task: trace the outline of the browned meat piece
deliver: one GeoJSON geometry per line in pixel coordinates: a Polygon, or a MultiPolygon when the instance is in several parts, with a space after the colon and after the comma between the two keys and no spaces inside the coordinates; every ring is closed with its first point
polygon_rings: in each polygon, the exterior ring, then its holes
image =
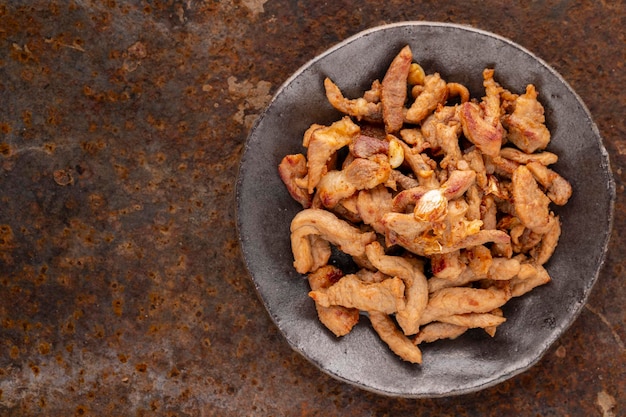
{"type": "Polygon", "coordinates": [[[513,199],[516,214],[524,226],[537,233],[542,234],[546,232],[549,228],[550,222],[549,208],[550,200],[540,189],[533,175],[526,166],[522,165],[513,173],[512,182],[513,199]]]}
{"type": "Polygon", "coordinates": [[[326,126],[314,123],[306,130],[303,136],[303,140],[302,143],[303,147],[308,148],[313,132],[321,128],[323,128],[326,126]]]}
{"type": "Polygon", "coordinates": [[[481,218],[480,212],[481,206],[483,199],[483,193],[479,189],[477,184],[474,184],[469,187],[465,193],[465,200],[467,203],[467,213],[465,213],[465,217],[469,220],[480,220],[481,218]]]}
{"type": "Polygon", "coordinates": [[[510,178],[515,170],[520,164],[512,160],[511,160],[497,156],[492,158],[487,156],[488,162],[493,169],[495,174],[505,178],[510,178]]]}
{"type": "Polygon", "coordinates": [[[550,133],[545,124],[544,110],[542,105],[537,99],[537,93],[533,85],[528,85],[526,89],[526,93],[521,95],[515,100],[513,113],[503,116],[503,123],[508,131],[508,139],[524,152],[531,153],[545,148],[550,141],[550,133]]]}
{"type": "Polygon", "coordinates": [[[505,147],[500,150],[500,157],[516,162],[520,164],[527,164],[531,162],[536,162],[540,163],[545,166],[553,164],[558,161],[558,156],[555,154],[547,151],[543,152],[529,154],[521,151],[517,149],[510,147],[505,147]]]}
{"type": "Polygon", "coordinates": [[[356,193],[351,196],[343,199],[332,209],[332,212],[337,215],[337,216],[355,224],[359,224],[362,220],[357,210],[356,205],[357,195],[356,193]]]}
{"type": "Polygon", "coordinates": [[[438,340],[447,339],[455,339],[467,331],[468,327],[453,324],[437,322],[433,322],[423,327],[413,341],[417,345],[424,343],[431,343],[438,340]]]}
{"type": "Polygon", "coordinates": [[[437,242],[431,240],[427,241],[420,238],[429,227],[427,223],[416,221],[414,214],[394,213],[386,213],[381,221],[385,228],[385,234],[386,242],[388,246],[397,244],[410,250],[420,248],[427,244],[434,246],[440,246],[437,242]]]}
{"type": "Polygon", "coordinates": [[[461,105],[460,117],[465,137],[474,144],[486,155],[495,156],[498,154],[502,141],[503,132],[486,121],[479,105],[472,102],[468,102],[461,105]]]}
{"type": "Polygon", "coordinates": [[[356,186],[350,182],[346,176],[344,171],[328,171],[321,179],[317,186],[317,196],[324,207],[332,209],[335,208],[340,201],[353,195],[357,190],[356,186]]]}
{"type": "Polygon", "coordinates": [[[444,288],[461,287],[470,283],[486,279],[490,279],[494,281],[503,281],[515,279],[521,269],[520,260],[495,257],[492,259],[488,249],[483,246],[478,246],[475,248],[482,248],[478,254],[472,254],[474,248],[465,251],[466,255],[469,260],[469,268],[464,268],[460,274],[447,279],[435,276],[429,279],[428,285],[430,294],[444,288]]]}
{"type": "Polygon", "coordinates": [[[520,264],[519,260],[514,258],[510,259],[499,257],[494,257],[489,268],[486,278],[493,280],[509,280],[515,277],[519,273],[520,269],[520,264]]]}
{"type": "Polygon", "coordinates": [[[439,165],[444,169],[450,167],[454,168],[462,158],[462,154],[459,144],[459,138],[462,131],[462,127],[458,112],[458,106],[440,106],[437,110],[424,121],[421,127],[421,131],[423,136],[433,149],[440,149],[445,156],[439,165]]]}
{"type": "Polygon", "coordinates": [[[420,129],[416,128],[406,128],[399,131],[400,136],[404,142],[412,146],[415,152],[422,152],[427,149],[431,146],[429,142],[425,140],[422,133],[420,129]]]}
{"type": "Polygon", "coordinates": [[[467,248],[492,242],[494,243],[505,244],[510,242],[510,238],[507,233],[499,230],[481,230],[476,233],[471,234],[451,245],[443,247],[438,251],[427,253],[428,256],[434,253],[448,253],[457,250],[467,248]]]}
{"type": "Polygon", "coordinates": [[[306,189],[299,186],[296,182],[297,179],[303,179],[308,173],[305,156],[302,154],[296,154],[294,155],[288,155],[284,157],[278,167],[279,175],[292,198],[302,205],[303,208],[309,208],[311,205],[311,196],[306,189]]]}
{"type": "Polygon", "coordinates": [[[493,70],[486,70],[483,72],[484,84],[486,91],[486,95],[480,105],[472,102],[468,102],[461,104],[460,117],[465,137],[474,144],[486,155],[494,157],[498,155],[502,142],[504,130],[500,121],[500,97],[499,99],[500,88],[493,79],[493,70]]]}
{"type": "Polygon", "coordinates": [[[446,181],[442,184],[441,189],[445,198],[452,200],[460,197],[473,185],[476,178],[476,173],[472,170],[453,170],[446,181]]]}
{"type": "Polygon", "coordinates": [[[392,196],[388,189],[382,185],[368,190],[363,190],[358,193],[356,208],[363,222],[364,223],[371,226],[377,233],[384,234],[384,226],[381,221],[384,215],[391,210],[392,202],[392,196]]]}
{"type": "Polygon", "coordinates": [[[370,101],[365,98],[349,99],[345,98],[338,86],[329,78],[324,79],[324,85],[326,92],[326,96],[330,104],[336,109],[342,113],[356,118],[358,120],[363,120],[373,122],[382,122],[382,108],[380,103],[370,101]]]}
{"type": "Polygon", "coordinates": [[[543,235],[536,233],[531,230],[524,227],[520,221],[520,225],[513,228],[511,230],[509,233],[511,235],[513,250],[518,253],[526,253],[540,243],[543,235]]]}
{"type": "Polygon", "coordinates": [[[550,226],[548,230],[541,238],[540,243],[531,250],[531,255],[535,260],[536,264],[541,265],[545,264],[552,256],[556,248],[561,232],[561,224],[558,216],[551,215],[550,220],[550,226]]]}
{"type": "Polygon", "coordinates": [[[440,290],[444,288],[459,287],[465,286],[467,284],[473,282],[478,281],[483,278],[478,276],[469,268],[465,268],[462,273],[453,279],[448,279],[435,277],[431,277],[428,281],[429,293],[433,293],[440,290]]]}
{"type": "Polygon", "coordinates": [[[360,280],[357,275],[350,274],[343,277],[333,285],[327,288],[309,292],[309,296],[322,306],[327,307],[334,305],[339,305],[349,308],[356,308],[362,311],[379,311],[383,313],[390,314],[397,312],[405,307],[404,292],[405,287],[403,281],[399,278],[390,278],[378,283],[367,283],[360,280]]]}
{"type": "Polygon", "coordinates": [[[449,280],[454,280],[460,276],[467,266],[461,261],[460,254],[460,250],[445,254],[436,254],[431,257],[431,269],[434,277],[449,280]]]}
{"type": "Polygon", "coordinates": [[[469,220],[476,220],[481,219],[481,207],[483,195],[479,188],[477,184],[475,184],[470,186],[466,192],[465,196],[465,200],[468,205],[468,209],[465,217],[469,220]]]}
{"type": "Polygon", "coordinates": [[[464,153],[463,157],[465,161],[469,164],[469,168],[476,172],[476,183],[479,187],[484,188],[487,184],[487,171],[482,153],[475,147],[472,147],[464,153]]]}
{"type": "Polygon", "coordinates": [[[391,211],[395,212],[402,213],[406,212],[409,207],[412,211],[416,202],[425,194],[429,191],[426,187],[421,186],[417,186],[412,188],[404,190],[400,192],[393,198],[391,211]]]}
{"type": "Polygon", "coordinates": [[[402,329],[405,335],[411,335],[416,333],[419,329],[419,319],[428,302],[428,285],[427,280],[422,270],[416,265],[412,263],[407,259],[402,257],[385,255],[383,247],[377,242],[373,242],[366,247],[366,254],[372,265],[385,274],[391,276],[396,276],[402,279],[405,285],[405,295],[406,303],[405,308],[398,310],[395,316],[398,323],[402,329]]]}
{"type": "Polygon", "coordinates": [[[511,297],[511,290],[507,284],[501,288],[494,286],[485,289],[462,287],[444,288],[432,293],[427,306],[422,316],[421,324],[429,323],[432,321],[436,321],[440,318],[452,315],[472,313],[487,313],[505,304],[511,297]]]}
{"type": "Polygon", "coordinates": [[[517,277],[511,280],[512,297],[518,297],[541,285],[546,284],[551,281],[551,278],[547,271],[541,265],[531,264],[525,264],[524,275],[521,274],[517,277]]]}
{"type": "Polygon", "coordinates": [[[437,320],[441,322],[469,328],[485,328],[498,326],[507,320],[503,316],[490,313],[467,313],[465,314],[460,314],[441,317],[437,320]]]}
{"type": "Polygon", "coordinates": [[[379,271],[374,271],[366,269],[361,269],[355,273],[359,278],[362,281],[366,283],[378,283],[390,278],[391,277],[379,271]]]}
{"type": "Polygon", "coordinates": [[[538,162],[529,162],[526,167],[531,171],[535,178],[542,186],[546,188],[547,195],[556,205],[565,205],[571,196],[572,194],[572,188],[568,181],[557,173],[538,162]]]}
{"type": "Polygon", "coordinates": [[[491,230],[496,229],[497,223],[497,219],[498,209],[493,197],[489,195],[483,197],[481,204],[480,211],[480,218],[483,223],[483,230],[491,230]]]}
{"type": "Polygon", "coordinates": [[[394,133],[398,131],[402,128],[404,120],[404,106],[407,96],[407,79],[412,59],[412,53],[410,48],[407,44],[392,61],[382,81],[381,99],[383,119],[387,133],[394,133]]]}
{"type": "Polygon", "coordinates": [[[424,186],[430,189],[439,187],[439,182],[434,174],[434,170],[425,159],[423,154],[419,153],[419,149],[411,147],[402,141],[398,141],[402,148],[404,153],[404,159],[415,175],[420,185],[424,186]]]}
{"type": "Polygon", "coordinates": [[[328,263],[331,253],[330,245],[328,241],[320,237],[318,229],[313,226],[308,225],[299,228],[291,233],[291,240],[292,252],[294,257],[294,261],[293,265],[297,272],[303,274],[317,270],[320,267],[328,263]]]}
{"type": "MultiPolygon", "coordinates": [[[[319,320],[332,332],[337,336],[343,336],[349,333],[359,320],[359,309],[350,309],[340,306],[334,306],[324,307],[316,303],[316,308],[319,320]]],[[[316,290],[329,287],[338,281],[343,275],[342,270],[330,265],[325,265],[314,272],[308,275],[308,280],[311,290],[316,290]]]]}
{"type": "Polygon", "coordinates": [[[404,174],[398,170],[393,169],[391,173],[391,177],[396,184],[397,185],[404,190],[413,188],[419,186],[419,182],[415,179],[409,176],[404,174]]]}
{"type": "Polygon", "coordinates": [[[423,88],[412,104],[406,112],[405,119],[408,123],[416,124],[420,123],[441,104],[444,104],[448,95],[448,91],[446,83],[437,72],[425,77],[423,88]]]}
{"type": "Polygon", "coordinates": [[[299,273],[306,273],[311,271],[314,264],[311,253],[310,235],[317,235],[336,246],[345,253],[357,257],[365,255],[365,246],[376,239],[376,232],[362,232],[357,228],[338,218],[333,214],[324,210],[311,208],[299,212],[291,222],[291,242],[294,259],[294,266],[299,273]]]}
{"type": "Polygon", "coordinates": [[[310,245],[310,253],[312,260],[312,266],[309,271],[314,271],[323,266],[327,264],[330,258],[331,254],[331,250],[329,242],[324,239],[318,235],[312,234],[308,236],[308,240],[310,245]]]}
{"type": "Polygon", "coordinates": [[[361,132],[363,135],[373,137],[381,140],[385,140],[387,134],[386,133],[383,126],[381,124],[371,123],[361,123],[361,132]]]}
{"type": "Polygon", "coordinates": [[[503,130],[500,122],[501,114],[502,116],[500,94],[503,89],[498,85],[494,79],[494,69],[485,69],[483,72],[483,84],[486,94],[483,98],[482,106],[484,111],[485,121],[494,126],[499,130],[503,130]]]}
{"type": "Polygon", "coordinates": [[[443,124],[441,123],[436,126],[436,135],[440,144],[442,151],[445,155],[440,164],[442,168],[449,168],[456,167],[458,163],[462,158],[458,142],[459,137],[462,130],[461,124],[443,124]]]}
{"type": "Polygon", "coordinates": [[[367,158],[375,154],[379,153],[383,154],[387,154],[389,150],[389,142],[384,140],[369,136],[361,134],[354,141],[350,146],[350,151],[354,157],[361,158],[367,158]]]}
{"type": "Polygon", "coordinates": [[[457,83],[447,83],[446,87],[447,87],[449,97],[459,97],[462,104],[470,100],[470,94],[468,89],[464,85],[457,83]]]}
{"type": "Polygon", "coordinates": [[[369,102],[376,103],[380,102],[382,90],[382,85],[379,80],[374,80],[369,90],[366,91],[363,96],[364,99],[369,102]]]}
{"type": "Polygon", "coordinates": [[[390,175],[391,171],[391,167],[387,156],[382,154],[376,154],[368,159],[362,158],[357,158],[344,169],[346,180],[355,186],[357,190],[370,189],[386,182],[390,175]]]}
{"type": "Polygon", "coordinates": [[[412,363],[421,364],[422,360],[422,355],[420,350],[414,343],[398,330],[393,321],[388,315],[377,311],[371,311],[369,316],[372,326],[381,339],[388,345],[390,349],[402,359],[412,363]]]}
{"type": "Polygon", "coordinates": [[[377,154],[368,159],[362,158],[353,158],[349,164],[341,171],[329,171],[322,177],[317,186],[318,191],[316,195],[324,207],[333,209],[343,200],[354,195],[358,190],[374,188],[380,184],[386,183],[391,173],[391,168],[385,155],[377,154]]]}
{"type": "Polygon", "coordinates": [[[311,134],[307,154],[308,182],[307,193],[312,194],[319,181],[325,172],[327,161],[340,149],[350,144],[360,133],[360,128],[349,117],[345,117],[329,126],[316,129],[311,134]]]}
{"type": "MultiPolygon", "coordinates": [[[[487,334],[491,336],[491,337],[495,337],[498,325],[494,325],[496,326],[487,326],[483,328],[487,334]]],[[[504,317],[503,312],[501,308],[498,308],[493,310],[490,314],[495,316],[504,317]]]]}
{"type": "MultiPolygon", "coordinates": [[[[464,171],[457,170],[452,172],[447,181],[440,187],[440,195],[449,200],[461,197],[473,183],[475,179],[475,172],[470,170],[464,171]]],[[[392,210],[395,212],[405,212],[407,208],[414,206],[430,190],[425,187],[420,186],[404,190],[394,196],[392,210]]]]}
{"type": "Polygon", "coordinates": [[[493,260],[492,254],[488,248],[482,245],[480,245],[473,247],[469,248],[465,251],[465,255],[467,259],[469,267],[472,271],[477,277],[486,277],[491,267],[493,260]]]}

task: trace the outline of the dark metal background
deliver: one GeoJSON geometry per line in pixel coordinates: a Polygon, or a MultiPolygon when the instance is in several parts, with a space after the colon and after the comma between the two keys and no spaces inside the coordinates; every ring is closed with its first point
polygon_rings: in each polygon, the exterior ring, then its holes
{"type": "Polygon", "coordinates": [[[622,88],[626,83],[626,4],[622,1],[560,1],[507,3],[496,1],[254,1],[42,1],[0,2],[0,416],[50,415],[309,416],[501,416],[506,415],[577,416],[626,414],[626,288],[623,284],[626,262],[624,179],[626,160],[626,96],[622,88]],[[592,112],[610,155],[618,193],[613,235],[605,267],[579,319],[534,368],[508,381],[476,394],[437,400],[402,400],[379,397],[331,379],[290,349],[274,327],[257,297],[242,262],[235,229],[234,187],[242,146],[251,125],[281,83],[309,59],[348,36],[383,23],[420,19],[468,24],[510,38],[548,62],[571,84],[592,112]]]}

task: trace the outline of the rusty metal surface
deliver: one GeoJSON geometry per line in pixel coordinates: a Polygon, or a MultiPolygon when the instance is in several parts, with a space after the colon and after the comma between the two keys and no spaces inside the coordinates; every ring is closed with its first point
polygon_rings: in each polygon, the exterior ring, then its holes
{"type": "Polygon", "coordinates": [[[303,416],[324,415],[369,416],[455,415],[460,416],[540,415],[615,416],[626,414],[626,288],[622,283],[626,265],[626,209],[623,195],[626,159],[626,96],[621,88],[626,82],[625,2],[530,2],[502,7],[500,1],[442,2],[360,1],[141,1],[3,2],[0,6],[0,369],[0,416],[51,415],[303,416]],[[289,349],[260,304],[242,262],[236,234],[233,193],[238,162],[249,127],[280,84],[304,62],[344,38],[378,24],[417,19],[463,23],[503,35],[533,51],[560,72],[588,105],[609,150],[618,193],[612,241],[604,269],[581,316],[535,367],[509,381],[476,394],[434,400],[400,400],[377,396],[333,380],[289,349]]]}

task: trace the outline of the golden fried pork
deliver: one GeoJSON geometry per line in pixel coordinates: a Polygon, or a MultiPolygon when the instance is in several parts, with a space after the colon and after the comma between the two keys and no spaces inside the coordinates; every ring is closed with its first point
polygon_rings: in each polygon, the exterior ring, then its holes
{"type": "MultiPolygon", "coordinates": [[[[348,334],[354,326],[358,323],[360,314],[358,309],[354,308],[347,308],[336,305],[325,307],[316,302],[316,308],[319,320],[338,337],[348,334]]],[[[343,272],[338,268],[331,265],[326,265],[309,274],[308,275],[308,280],[311,290],[317,290],[327,288],[334,284],[343,276],[343,272]]]]}
{"type": "Polygon", "coordinates": [[[545,150],[551,139],[535,86],[529,84],[520,96],[497,84],[495,70],[488,68],[481,73],[485,96],[473,99],[465,85],[444,80],[438,72],[428,73],[414,59],[408,45],[393,58],[381,82],[376,79],[360,98],[347,98],[329,77],[324,82],[327,99],[344,116],[330,125],[313,124],[303,133],[302,144],[306,151],[282,158],[277,170],[291,197],[304,208],[291,220],[291,244],[296,272],[307,275],[319,320],[338,337],[349,333],[358,322],[360,312],[368,315],[374,332],[402,359],[419,365],[423,360],[418,344],[457,338],[469,329],[480,328],[493,337],[497,328],[507,322],[502,308],[508,301],[552,280],[545,267],[556,250],[561,232],[561,220],[552,207],[566,204],[573,192],[570,183],[550,167],[558,161],[558,155],[545,150]],[[346,274],[330,262],[334,248],[352,257],[358,271],[346,274]]]}

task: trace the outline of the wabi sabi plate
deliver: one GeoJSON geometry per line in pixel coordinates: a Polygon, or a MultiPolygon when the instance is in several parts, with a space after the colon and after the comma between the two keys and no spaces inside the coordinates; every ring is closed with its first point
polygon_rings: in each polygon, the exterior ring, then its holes
{"type": "Polygon", "coordinates": [[[238,232],[245,262],[260,297],[271,317],[292,348],[329,375],[367,390],[386,395],[406,397],[437,397],[473,392],[501,382],[531,367],[576,318],[584,304],[603,263],[611,228],[615,191],[607,154],[598,131],[583,103],[561,76],[529,51],[500,36],[465,26],[426,22],[406,22],[371,29],[349,38],[308,62],[282,85],[251,131],[243,153],[237,186],[238,232]],[[341,116],[327,103],[322,82],[328,75],[348,97],[360,97],[374,79],[381,79],[394,56],[407,44],[411,46],[415,61],[420,63],[427,73],[439,72],[446,81],[461,83],[469,87],[473,98],[484,96],[481,74],[485,67],[494,68],[497,82],[512,91],[522,93],[527,84],[535,84],[553,137],[548,149],[560,156],[554,169],[570,181],[573,187],[573,195],[567,205],[556,210],[562,220],[562,233],[557,251],[546,266],[552,278],[552,282],[508,303],[503,310],[507,319],[493,339],[481,331],[470,331],[458,338],[422,345],[423,365],[413,365],[402,361],[380,340],[364,316],[348,336],[337,338],[318,321],[313,301],[307,295],[309,288],[306,279],[294,270],[290,241],[290,221],[302,207],[292,199],[278,176],[277,167],[284,155],[303,152],[301,142],[304,131],[313,123],[330,124],[341,116]]]}

